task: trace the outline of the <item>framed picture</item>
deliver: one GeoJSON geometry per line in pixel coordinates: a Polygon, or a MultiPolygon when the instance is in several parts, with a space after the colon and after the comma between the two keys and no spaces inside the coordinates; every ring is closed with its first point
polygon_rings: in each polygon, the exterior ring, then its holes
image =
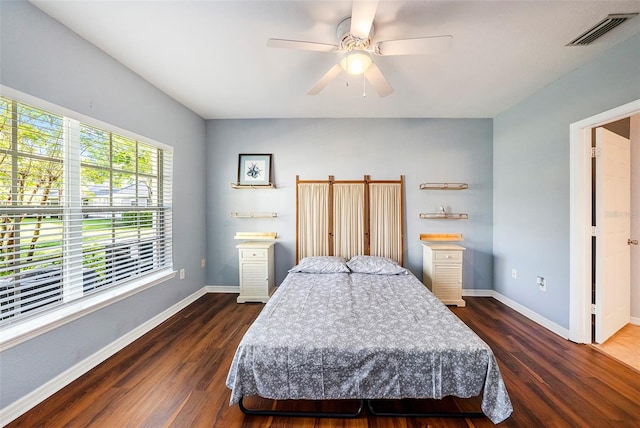
{"type": "Polygon", "coordinates": [[[241,185],[266,186],[270,186],[272,182],[271,179],[271,166],[272,154],[239,154],[238,171],[238,184],[241,185]]]}

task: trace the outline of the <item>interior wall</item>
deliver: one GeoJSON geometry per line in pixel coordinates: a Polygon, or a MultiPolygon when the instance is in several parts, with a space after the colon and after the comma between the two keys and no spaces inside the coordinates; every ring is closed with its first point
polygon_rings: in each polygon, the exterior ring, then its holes
{"type": "MultiPolygon", "coordinates": [[[[625,138],[630,139],[630,122],[631,118],[627,117],[616,121],[601,126],[602,127],[621,136],[625,138]]],[[[593,128],[592,136],[592,140],[595,140],[595,128],[593,128]]],[[[593,144],[595,148],[595,141],[593,141],[593,144]]]]}
{"type": "Polygon", "coordinates": [[[405,265],[421,279],[422,249],[419,239],[419,233],[463,233],[466,247],[464,269],[465,289],[492,289],[492,121],[488,119],[262,119],[258,120],[210,120],[207,124],[207,200],[208,284],[216,286],[238,286],[238,258],[233,237],[237,231],[269,231],[279,233],[275,250],[276,284],[280,283],[295,262],[295,177],[299,174],[301,179],[326,179],[331,174],[337,179],[360,179],[367,174],[373,179],[396,179],[401,175],[405,175],[405,265]],[[237,181],[237,163],[239,153],[272,153],[276,190],[240,190],[231,188],[230,183],[237,181]],[[436,211],[443,204],[447,211],[469,213],[469,220],[420,220],[419,213],[436,211]],[[425,182],[467,182],[470,189],[459,191],[433,191],[419,190],[419,184],[425,182]],[[230,212],[276,212],[279,217],[266,219],[231,219],[230,212]]]}
{"type": "Polygon", "coordinates": [[[0,409],[5,407],[40,387],[132,330],[203,287],[205,270],[200,268],[200,260],[205,256],[205,240],[202,232],[205,228],[204,179],[205,121],[167,96],[113,59],[25,1],[0,1],[0,81],[3,85],[150,138],[174,147],[173,251],[174,267],[186,269],[186,280],[170,280],[2,352],[0,376],[0,409]]]}
{"type": "Polygon", "coordinates": [[[569,212],[570,208],[569,193],[569,124],[640,98],[640,35],[623,42],[586,64],[542,89],[517,105],[494,118],[494,180],[493,184],[494,210],[493,234],[495,290],[515,302],[567,329],[569,325],[569,212]],[[535,282],[538,275],[545,277],[548,291],[541,292],[535,282]],[[512,278],[512,268],[517,270],[516,278],[512,278]]]}

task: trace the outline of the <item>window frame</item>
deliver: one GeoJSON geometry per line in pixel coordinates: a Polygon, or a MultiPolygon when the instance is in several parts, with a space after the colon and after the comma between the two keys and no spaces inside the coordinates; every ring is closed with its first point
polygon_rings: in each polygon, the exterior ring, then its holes
{"type": "MultiPolygon", "coordinates": [[[[24,342],[61,326],[175,277],[176,273],[173,267],[173,249],[169,248],[169,259],[166,267],[162,267],[147,275],[132,279],[71,301],[45,311],[24,317],[0,327],[0,352],[24,342]]],[[[65,108],[0,84],[0,92],[2,96],[63,117],[65,122],[70,121],[94,127],[159,149],[167,153],[173,154],[173,147],[74,111],[65,108]]],[[[173,186],[173,177],[171,172],[168,177],[171,182],[167,183],[169,187],[173,186]]],[[[66,152],[62,162],[69,161],[66,152]]],[[[172,234],[171,225],[165,230],[172,234]]],[[[173,237],[171,236],[169,245],[173,246],[173,237]]],[[[172,212],[172,201],[167,206],[172,212]]],[[[69,146],[65,144],[65,151],[69,150],[69,146]]],[[[62,287],[66,286],[63,279],[62,287]]]]}

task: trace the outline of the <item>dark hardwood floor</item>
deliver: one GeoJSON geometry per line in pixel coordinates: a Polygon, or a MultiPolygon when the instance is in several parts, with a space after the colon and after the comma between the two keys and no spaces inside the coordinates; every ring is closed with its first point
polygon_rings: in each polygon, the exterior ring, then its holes
{"type": "MultiPolygon", "coordinates": [[[[236,406],[228,407],[230,393],[224,383],[235,349],[243,334],[262,308],[262,304],[235,304],[235,295],[208,294],[11,423],[7,427],[334,427],[410,428],[425,427],[488,427],[494,425],[486,418],[463,419],[376,417],[364,413],[355,420],[244,416],[236,406]]],[[[512,427],[640,427],[640,373],[622,364],[587,345],[578,345],[556,336],[492,298],[466,298],[467,307],[451,309],[491,346],[496,356],[514,407],[513,415],[500,425],[512,427]]],[[[433,405],[474,411],[479,408],[479,399],[464,400],[449,398],[433,405]]],[[[310,403],[280,402],[272,404],[279,409],[297,408],[310,403]]],[[[320,403],[325,408],[333,408],[344,403],[320,403]]],[[[264,404],[255,401],[249,405],[264,404]]]]}

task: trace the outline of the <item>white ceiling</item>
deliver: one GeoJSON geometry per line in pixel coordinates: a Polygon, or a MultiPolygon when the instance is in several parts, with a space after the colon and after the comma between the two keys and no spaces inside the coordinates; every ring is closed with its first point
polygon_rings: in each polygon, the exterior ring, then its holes
{"type": "Polygon", "coordinates": [[[429,56],[375,57],[374,60],[394,89],[391,95],[381,99],[369,85],[364,98],[362,77],[347,79],[344,72],[317,96],[305,95],[315,82],[340,59],[337,54],[268,48],[265,43],[270,37],[336,44],[336,24],[351,13],[351,1],[190,1],[70,1],[32,0],[33,4],[204,118],[383,117],[493,117],[608,49],[640,32],[640,16],[630,20],[587,47],[565,47],[567,43],[611,13],[640,12],[640,1],[381,1],[376,16],[374,41],[453,34],[453,47],[445,53],[429,56]]]}

